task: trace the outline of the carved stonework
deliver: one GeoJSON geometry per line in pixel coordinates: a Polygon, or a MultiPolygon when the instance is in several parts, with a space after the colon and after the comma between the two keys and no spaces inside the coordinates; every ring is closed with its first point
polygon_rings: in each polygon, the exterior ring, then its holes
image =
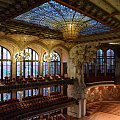
{"type": "Polygon", "coordinates": [[[84,99],[86,97],[85,92],[85,88],[86,88],[85,84],[78,84],[78,80],[77,79],[74,83],[73,90],[71,94],[76,100],[84,99]]]}
{"type": "Polygon", "coordinates": [[[116,85],[112,86],[100,86],[94,87],[87,89],[86,95],[87,101],[88,104],[93,102],[106,101],[119,101],[120,99],[120,91],[119,93],[120,89],[120,86],[114,86],[116,85]]]}

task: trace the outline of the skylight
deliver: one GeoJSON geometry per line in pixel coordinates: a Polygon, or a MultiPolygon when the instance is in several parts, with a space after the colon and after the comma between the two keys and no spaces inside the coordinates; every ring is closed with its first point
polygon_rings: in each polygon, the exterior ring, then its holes
{"type": "Polygon", "coordinates": [[[20,15],[13,19],[15,20],[19,20],[27,23],[34,24],[39,25],[37,26],[42,26],[50,28],[50,29],[61,30],[61,29],[62,24],[66,24],[65,23],[70,21],[82,23],[87,24],[85,25],[87,26],[80,30],[80,34],[85,35],[95,34],[98,33],[107,32],[111,30],[111,28],[98,22],[97,21],[92,19],[77,12],[56,2],[52,0],[37,7],[27,12],[20,15]]]}

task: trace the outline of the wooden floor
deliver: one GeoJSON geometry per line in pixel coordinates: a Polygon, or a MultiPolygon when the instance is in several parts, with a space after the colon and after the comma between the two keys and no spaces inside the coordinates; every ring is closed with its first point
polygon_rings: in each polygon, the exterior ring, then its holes
{"type": "Polygon", "coordinates": [[[98,112],[94,113],[94,114],[87,117],[85,117],[81,119],[78,120],[120,120],[120,103],[104,103],[101,107],[98,112]]]}

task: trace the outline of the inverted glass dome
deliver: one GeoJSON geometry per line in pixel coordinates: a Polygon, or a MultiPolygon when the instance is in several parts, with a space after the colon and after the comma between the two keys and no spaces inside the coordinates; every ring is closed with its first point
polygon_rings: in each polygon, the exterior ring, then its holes
{"type": "Polygon", "coordinates": [[[40,26],[49,27],[47,28],[63,31],[61,32],[66,32],[66,28],[69,26],[71,31],[73,31],[77,29],[77,33],[74,33],[78,35],[79,32],[79,34],[84,35],[94,34],[98,33],[107,32],[111,30],[111,28],[105,25],[101,24],[101,23],[75,11],[56,2],[52,0],[37,7],[27,12],[20,15],[13,19],[18,20],[32,24],[36,24],[40,26]],[[72,27],[75,26],[74,28],[72,27]],[[65,31],[64,30],[65,28],[65,31]]]}

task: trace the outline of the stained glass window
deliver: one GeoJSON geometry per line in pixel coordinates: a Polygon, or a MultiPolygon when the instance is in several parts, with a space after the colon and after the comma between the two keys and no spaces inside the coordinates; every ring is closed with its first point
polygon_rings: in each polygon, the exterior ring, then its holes
{"type": "Polygon", "coordinates": [[[36,95],[40,94],[39,93],[39,89],[33,89],[33,96],[36,95]]]}
{"type": "Polygon", "coordinates": [[[5,48],[1,46],[0,47],[0,79],[4,79],[6,76],[9,77],[11,76],[11,56],[9,51],[5,48]]]}
{"type": "Polygon", "coordinates": [[[59,74],[60,75],[61,66],[60,68],[61,65],[60,60],[60,56],[57,52],[53,51],[50,55],[50,61],[51,59],[50,66],[50,74],[53,75],[58,75],[59,74]]]}
{"type": "MultiPolygon", "coordinates": [[[[53,76],[59,74],[60,76],[61,65],[60,61],[60,57],[58,53],[54,51],[52,53],[51,51],[50,58],[50,74],[53,76]]],[[[43,60],[43,75],[44,77],[47,73],[48,75],[48,65],[49,63],[48,62],[43,60]]],[[[46,55],[46,52],[43,57],[44,59],[46,55]]]]}
{"type": "Polygon", "coordinates": [[[114,72],[115,68],[115,58],[114,51],[110,49],[108,49],[106,53],[107,59],[107,73],[114,73],[115,71],[114,72]]]}
{"type": "Polygon", "coordinates": [[[24,96],[23,91],[17,91],[17,99],[21,100],[23,97],[24,96]],[[21,99],[21,97],[22,97],[22,98],[21,99]]]}
{"type": "Polygon", "coordinates": [[[29,75],[30,76],[36,77],[39,73],[39,63],[38,56],[37,52],[30,48],[26,48],[28,49],[25,49],[25,51],[30,53],[30,58],[27,58],[22,61],[18,62],[20,61],[17,61],[17,76],[20,76],[20,62],[22,62],[22,77],[23,75],[26,79],[29,75]]]}
{"type": "Polygon", "coordinates": [[[100,33],[105,32],[107,32],[111,30],[111,28],[98,22],[97,21],[90,18],[69,8],[64,6],[52,0],[39,6],[27,12],[20,15],[15,18],[14,19],[14,20],[18,20],[32,24],[37,24],[38,26],[42,26],[47,27],[51,29],[63,30],[62,29],[62,25],[65,24],[70,21],[75,22],[81,27],[81,22],[82,24],[84,23],[86,27],[83,28],[80,32],[80,34],[84,35],[100,33]]]}
{"type": "Polygon", "coordinates": [[[104,66],[105,67],[104,61],[105,63],[104,54],[104,53],[102,49],[99,49],[97,52],[97,60],[96,58],[97,66],[97,72],[100,73],[104,73],[104,68],[105,70],[104,66]]]}
{"type": "Polygon", "coordinates": [[[11,99],[11,93],[3,93],[3,101],[11,99]]]}
{"type": "Polygon", "coordinates": [[[43,96],[48,96],[48,88],[43,88],[43,96]]]}
{"type": "Polygon", "coordinates": [[[32,96],[32,91],[30,90],[25,90],[25,97],[32,96]]]}
{"type": "Polygon", "coordinates": [[[0,93],[0,101],[2,101],[2,97],[0,93]]]}

